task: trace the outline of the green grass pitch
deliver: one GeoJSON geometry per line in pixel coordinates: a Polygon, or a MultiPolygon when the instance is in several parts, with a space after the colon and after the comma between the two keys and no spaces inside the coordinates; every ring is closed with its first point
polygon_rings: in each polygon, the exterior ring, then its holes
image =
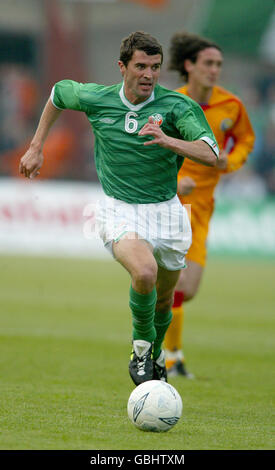
{"type": "Polygon", "coordinates": [[[183,398],[183,416],[177,425],[167,433],[159,434],[142,432],[134,427],[128,418],[126,408],[128,398],[134,387],[128,374],[131,332],[131,322],[128,304],[129,275],[116,262],[87,260],[10,257],[1,256],[0,261],[1,282],[0,287],[0,449],[37,449],[142,450],[235,449],[273,449],[272,432],[274,420],[274,315],[274,263],[265,261],[209,259],[199,296],[186,306],[184,342],[189,369],[197,376],[195,380],[176,378],[169,380],[183,398]]]}

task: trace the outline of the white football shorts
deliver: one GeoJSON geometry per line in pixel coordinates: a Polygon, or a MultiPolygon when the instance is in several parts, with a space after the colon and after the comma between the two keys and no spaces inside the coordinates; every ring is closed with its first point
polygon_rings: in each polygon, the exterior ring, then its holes
{"type": "Polygon", "coordinates": [[[185,267],[185,256],[192,242],[192,235],[191,226],[186,208],[182,205],[177,196],[174,197],[170,200],[158,203],[142,204],[130,204],[120,200],[115,199],[105,195],[104,199],[99,202],[96,212],[96,229],[104,243],[105,247],[113,254],[112,246],[124,237],[129,232],[137,234],[139,239],[147,241],[153,248],[153,254],[158,265],[168,270],[172,271],[179,270],[185,267]]]}

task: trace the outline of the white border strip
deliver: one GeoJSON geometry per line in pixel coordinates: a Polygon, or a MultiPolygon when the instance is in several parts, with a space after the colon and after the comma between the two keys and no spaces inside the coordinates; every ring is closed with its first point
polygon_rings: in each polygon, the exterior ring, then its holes
{"type": "Polygon", "coordinates": [[[217,145],[213,140],[206,136],[202,137],[199,139],[202,140],[206,142],[211,148],[216,155],[218,159],[219,156],[219,150],[217,145]]]}
{"type": "Polygon", "coordinates": [[[54,103],[54,95],[55,85],[54,85],[51,92],[50,97],[52,103],[57,109],[62,110],[64,109],[59,107],[54,103]]]}
{"type": "Polygon", "coordinates": [[[129,102],[125,96],[124,91],[124,82],[119,93],[121,100],[125,106],[126,106],[133,111],[138,111],[144,107],[146,105],[155,99],[155,97],[154,90],[152,93],[149,98],[145,101],[137,105],[135,105],[129,102]]]}

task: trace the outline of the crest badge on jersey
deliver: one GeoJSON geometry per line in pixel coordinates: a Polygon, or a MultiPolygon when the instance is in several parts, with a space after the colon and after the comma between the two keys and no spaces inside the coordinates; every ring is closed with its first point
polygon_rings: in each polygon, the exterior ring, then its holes
{"type": "Polygon", "coordinates": [[[158,124],[160,127],[163,122],[163,116],[161,114],[157,113],[154,114],[150,116],[154,119],[154,124],[158,124]]]}
{"type": "Polygon", "coordinates": [[[233,123],[232,119],[228,118],[226,118],[222,120],[220,124],[220,128],[222,131],[226,131],[232,128],[233,124],[233,123]]]}

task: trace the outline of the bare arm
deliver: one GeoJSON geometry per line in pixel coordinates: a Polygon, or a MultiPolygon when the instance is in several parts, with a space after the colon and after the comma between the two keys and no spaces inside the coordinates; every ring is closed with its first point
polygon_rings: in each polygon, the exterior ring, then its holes
{"type": "Polygon", "coordinates": [[[153,123],[153,119],[149,116],[149,122],[145,124],[138,134],[141,136],[150,135],[154,137],[154,139],[149,141],[145,141],[144,145],[148,145],[157,144],[172,151],[178,155],[186,157],[198,163],[204,164],[206,166],[216,166],[217,158],[214,152],[207,143],[202,140],[191,141],[186,141],[179,139],[167,136],[161,129],[158,125],[153,123]]]}
{"type": "Polygon", "coordinates": [[[216,165],[219,170],[225,170],[227,168],[228,164],[228,154],[226,150],[222,150],[224,151],[220,152],[219,159],[217,162],[217,165],[216,165]]]}
{"type": "Polygon", "coordinates": [[[39,170],[42,166],[44,158],[42,152],[43,146],[48,134],[50,129],[62,111],[54,106],[49,98],[42,113],[38,126],[29,148],[20,160],[19,171],[23,175],[28,178],[33,178],[39,174],[39,170]]]}
{"type": "Polygon", "coordinates": [[[215,166],[217,161],[217,157],[211,149],[208,144],[201,140],[193,141],[191,142],[166,136],[166,142],[163,146],[168,149],[179,155],[186,157],[198,163],[200,163],[206,166],[215,166]]]}
{"type": "Polygon", "coordinates": [[[179,179],[178,178],[177,192],[179,195],[184,196],[188,195],[188,194],[192,193],[192,192],[196,186],[196,184],[194,180],[190,177],[189,176],[185,176],[179,179]]]}
{"type": "Polygon", "coordinates": [[[232,137],[234,142],[231,148],[227,148],[227,152],[228,156],[226,164],[219,168],[225,172],[223,173],[228,173],[239,170],[246,161],[248,156],[253,149],[255,138],[254,132],[249,119],[248,115],[244,106],[240,101],[239,103],[239,115],[237,120],[234,125],[230,131],[232,137]]]}

